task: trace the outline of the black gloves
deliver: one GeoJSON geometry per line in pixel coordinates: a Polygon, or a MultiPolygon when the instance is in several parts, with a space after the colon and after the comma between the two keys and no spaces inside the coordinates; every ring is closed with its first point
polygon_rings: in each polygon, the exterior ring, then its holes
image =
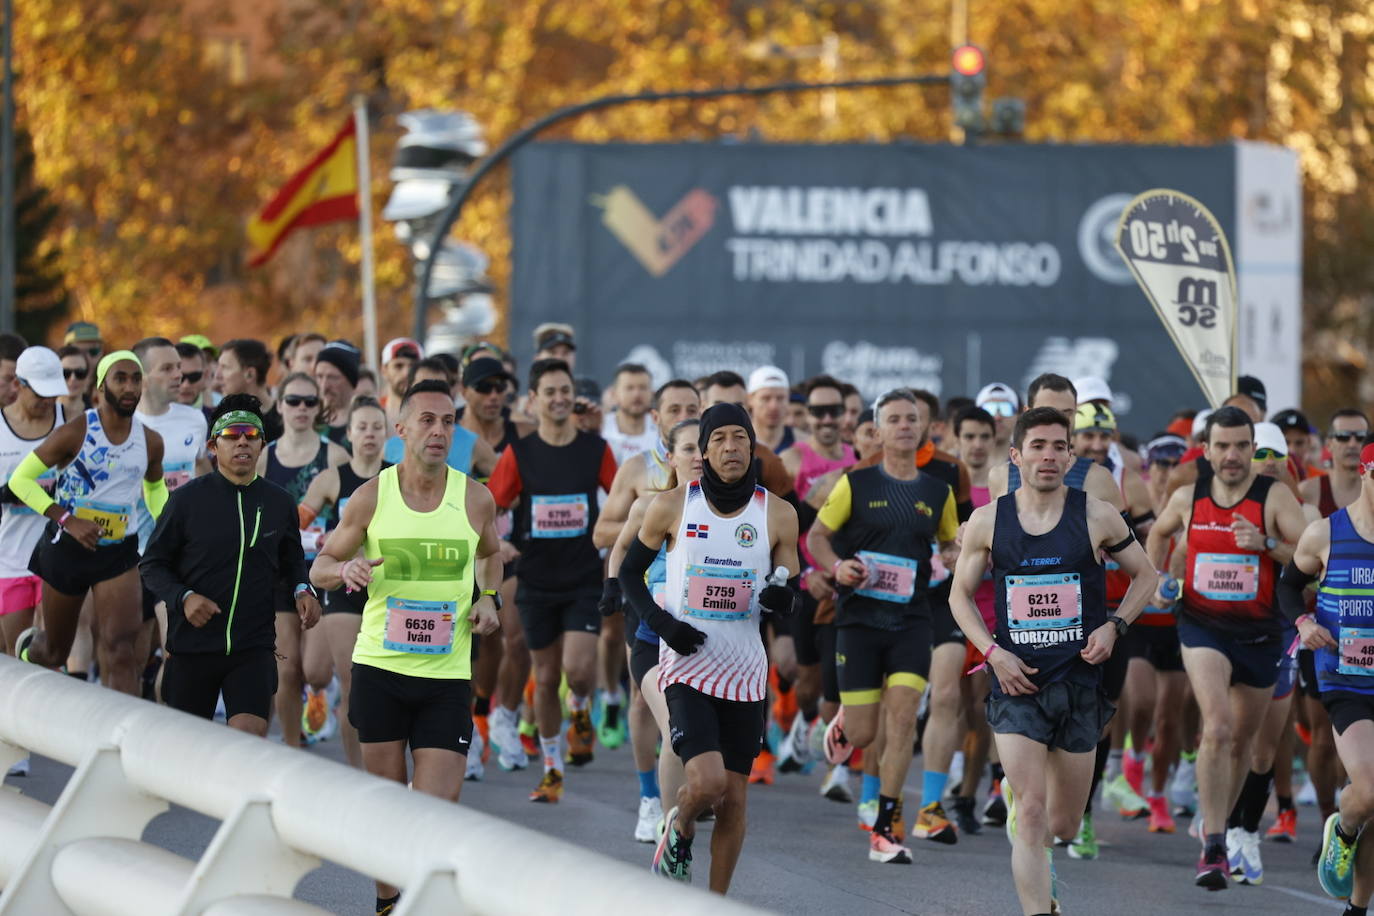
{"type": "Polygon", "coordinates": [[[668,620],[660,622],[651,621],[649,626],[653,627],[663,641],[678,654],[684,656],[693,654],[703,645],[707,638],[705,633],[686,623],[668,615],[668,620]]]}
{"type": "Polygon", "coordinates": [[[612,577],[605,581],[602,595],[598,603],[598,607],[602,617],[607,619],[622,610],[622,594],[620,582],[617,578],[612,577]]]}
{"type": "Polygon", "coordinates": [[[790,619],[795,612],[800,596],[791,588],[784,585],[775,585],[769,584],[759,594],[759,603],[764,612],[773,614],[778,618],[783,620],[790,619]]]}

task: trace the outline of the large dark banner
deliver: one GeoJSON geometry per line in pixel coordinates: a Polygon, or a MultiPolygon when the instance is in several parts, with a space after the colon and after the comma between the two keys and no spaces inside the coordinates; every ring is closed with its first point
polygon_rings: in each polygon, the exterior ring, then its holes
{"type": "Polygon", "coordinates": [[[1199,387],[1111,244],[1121,210],[1135,193],[1158,186],[1193,194],[1216,214],[1229,234],[1235,211],[1235,147],[800,145],[591,145],[550,143],[528,146],[515,158],[514,263],[510,340],[527,366],[532,328],[544,321],[565,321],[577,327],[579,373],[605,379],[622,360],[646,363],[658,380],[775,363],[798,379],[821,370],[852,381],[870,398],[896,385],[920,385],[944,397],[972,393],[991,380],[1020,388],[1042,370],[1107,378],[1130,430],[1149,436],[1180,406],[1205,406],[1199,387]]]}

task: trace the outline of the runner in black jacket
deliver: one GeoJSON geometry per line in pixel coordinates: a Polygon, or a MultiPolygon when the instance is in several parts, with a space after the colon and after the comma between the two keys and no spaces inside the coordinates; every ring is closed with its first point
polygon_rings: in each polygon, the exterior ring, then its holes
{"type": "Polygon", "coordinates": [[[294,591],[296,608],[305,629],[316,624],[322,611],[308,580],[295,502],[285,490],[256,475],[257,460],[264,443],[260,403],[252,396],[229,396],[220,404],[212,418],[210,448],[217,458],[217,472],[191,481],[175,492],[162,513],[140,565],[145,584],[168,608],[167,660],[162,692],[168,705],[208,719],[213,716],[219,692],[223,691],[230,727],[265,736],[271,701],[276,688],[274,588],[281,582],[294,591]]]}

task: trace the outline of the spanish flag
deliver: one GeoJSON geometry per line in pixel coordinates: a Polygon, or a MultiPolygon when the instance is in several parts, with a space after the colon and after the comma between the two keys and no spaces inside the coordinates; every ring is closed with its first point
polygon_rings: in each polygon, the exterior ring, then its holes
{"type": "Polygon", "coordinates": [[[292,231],[301,227],[359,218],[357,160],[356,122],[351,117],[331,142],[314,157],[306,167],[292,177],[263,209],[250,220],[247,229],[248,238],[254,250],[248,266],[263,266],[292,231]]]}

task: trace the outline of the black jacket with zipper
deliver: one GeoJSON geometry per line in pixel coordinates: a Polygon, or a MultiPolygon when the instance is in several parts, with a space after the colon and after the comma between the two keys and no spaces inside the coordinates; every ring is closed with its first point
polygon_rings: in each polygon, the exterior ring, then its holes
{"type": "Polygon", "coordinates": [[[174,654],[213,653],[222,654],[275,646],[275,594],[280,584],[290,591],[309,578],[300,536],[297,506],[288,492],[260,476],[246,486],[235,485],[217,471],[192,480],[172,492],[160,516],[140,564],[144,585],[168,607],[167,649],[174,654]],[[182,598],[190,591],[210,599],[221,609],[204,626],[194,627],[185,616],[182,598]]]}

